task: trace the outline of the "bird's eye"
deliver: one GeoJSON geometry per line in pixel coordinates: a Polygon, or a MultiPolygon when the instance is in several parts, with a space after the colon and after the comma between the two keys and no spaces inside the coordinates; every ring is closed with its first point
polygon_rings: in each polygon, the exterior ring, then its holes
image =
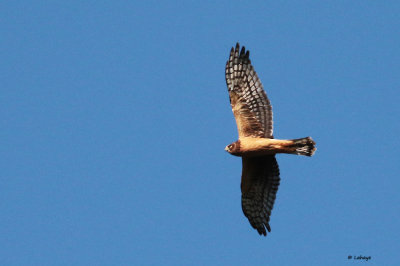
{"type": "Polygon", "coordinates": [[[233,147],[232,143],[231,145],[228,146],[229,149],[232,149],[233,147]]]}

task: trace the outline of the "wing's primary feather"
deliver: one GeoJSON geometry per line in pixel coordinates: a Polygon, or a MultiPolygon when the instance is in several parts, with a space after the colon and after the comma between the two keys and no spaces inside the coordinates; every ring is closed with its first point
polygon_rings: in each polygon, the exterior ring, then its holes
{"type": "Polygon", "coordinates": [[[279,167],[274,155],[268,155],[270,156],[254,157],[242,157],[242,162],[243,166],[242,171],[242,180],[241,184],[242,196],[242,208],[243,212],[248,219],[253,228],[257,230],[260,235],[267,235],[266,228],[270,233],[271,229],[269,223],[271,213],[275,201],[276,195],[280,182],[280,178],[279,167]]]}
{"type": "Polygon", "coordinates": [[[229,59],[226,64],[225,75],[226,73],[226,81],[230,97],[232,110],[233,109],[239,132],[239,137],[248,137],[246,136],[273,138],[273,117],[271,104],[265,92],[256,72],[251,64],[249,57],[249,51],[246,51],[244,46],[240,49],[239,43],[237,43],[236,48],[232,48],[231,50],[229,59]]]}

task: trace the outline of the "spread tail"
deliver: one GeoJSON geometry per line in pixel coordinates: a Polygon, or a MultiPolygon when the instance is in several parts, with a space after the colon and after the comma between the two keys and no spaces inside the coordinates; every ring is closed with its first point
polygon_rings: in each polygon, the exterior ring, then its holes
{"type": "Polygon", "coordinates": [[[292,147],[296,149],[295,150],[293,153],[293,154],[309,156],[312,156],[316,150],[315,144],[316,144],[311,137],[307,137],[305,138],[295,139],[291,140],[293,141],[292,147]]]}

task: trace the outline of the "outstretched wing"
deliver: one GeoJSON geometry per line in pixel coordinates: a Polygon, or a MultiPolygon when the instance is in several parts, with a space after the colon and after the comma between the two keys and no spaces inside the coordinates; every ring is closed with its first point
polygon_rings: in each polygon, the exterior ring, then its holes
{"type": "Polygon", "coordinates": [[[239,134],[239,138],[244,137],[261,137],[272,138],[273,132],[273,118],[271,105],[263,88],[263,86],[249,59],[249,51],[246,51],[244,45],[240,51],[240,44],[237,42],[236,49],[232,48],[231,50],[229,59],[226,64],[226,81],[230,97],[231,105],[237,124],[239,134]]]}
{"type": "Polygon", "coordinates": [[[269,156],[255,157],[242,157],[242,179],[241,183],[242,199],[242,209],[245,215],[248,219],[253,228],[257,230],[259,234],[266,236],[266,228],[270,233],[271,229],[269,223],[271,212],[275,201],[276,195],[280,182],[279,167],[274,155],[267,155],[269,156]]]}

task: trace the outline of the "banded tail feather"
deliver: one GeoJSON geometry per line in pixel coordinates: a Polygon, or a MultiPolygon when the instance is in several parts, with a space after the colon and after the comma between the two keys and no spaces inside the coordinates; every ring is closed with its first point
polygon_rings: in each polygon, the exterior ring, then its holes
{"type": "Polygon", "coordinates": [[[296,149],[295,150],[293,153],[294,154],[308,156],[312,156],[316,150],[315,144],[316,144],[311,137],[307,137],[305,138],[295,139],[291,140],[293,141],[293,144],[290,146],[296,149]]]}

